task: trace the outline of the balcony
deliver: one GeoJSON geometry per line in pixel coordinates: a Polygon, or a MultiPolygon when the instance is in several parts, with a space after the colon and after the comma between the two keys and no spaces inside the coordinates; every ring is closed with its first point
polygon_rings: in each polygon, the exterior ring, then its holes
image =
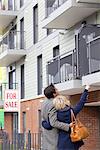
{"type": "Polygon", "coordinates": [[[53,83],[58,88],[61,93],[66,94],[77,94],[81,92],[82,91],[81,80],[77,79],[77,71],[76,67],[77,69],[76,62],[76,51],[74,50],[72,51],[71,51],[62,55],[55,57],[51,60],[48,62],[47,67],[47,76],[48,84],[53,83]]]}
{"type": "Polygon", "coordinates": [[[81,21],[85,18],[92,14],[100,9],[100,4],[86,3],[79,3],[75,0],[46,0],[46,17],[42,22],[42,27],[45,28],[49,28],[62,29],[66,29],[70,28],[76,24],[77,23],[81,21]]]}
{"type": "Polygon", "coordinates": [[[88,39],[87,46],[87,53],[88,63],[89,67],[88,65],[89,70],[87,74],[88,75],[83,76],[82,79],[82,84],[84,85],[89,84],[94,86],[95,87],[95,91],[96,90],[100,89],[100,36],[97,36],[97,37],[90,39],[88,39]]]}
{"type": "Polygon", "coordinates": [[[17,61],[22,57],[26,55],[25,44],[25,32],[23,31],[24,32],[18,31],[11,31],[6,35],[4,36],[0,42],[0,66],[3,67],[9,66],[11,64],[17,61]]]}
{"type": "Polygon", "coordinates": [[[3,1],[5,0],[0,0],[0,31],[3,31],[13,20],[13,18],[14,20],[18,13],[17,10],[17,3],[16,5],[17,0],[11,0],[3,1]]]}

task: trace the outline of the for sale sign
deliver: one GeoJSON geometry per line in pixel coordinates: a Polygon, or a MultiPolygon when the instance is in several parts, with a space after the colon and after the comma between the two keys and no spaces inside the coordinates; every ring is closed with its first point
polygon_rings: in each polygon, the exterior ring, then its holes
{"type": "Polygon", "coordinates": [[[18,90],[10,89],[9,90],[5,90],[5,97],[4,106],[4,110],[8,112],[12,112],[19,111],[19,101],[18,90]]]}

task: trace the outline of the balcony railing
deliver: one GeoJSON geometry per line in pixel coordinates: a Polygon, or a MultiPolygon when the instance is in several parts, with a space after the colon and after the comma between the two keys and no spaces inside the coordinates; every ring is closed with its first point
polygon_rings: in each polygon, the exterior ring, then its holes
{"type": "Polygon", "coordinates": [[[17,50],[21,49],[25,49],[25,32],[24,31],[20,32],[22,31],[11,31],[6,35],[4,36],[0,42],[0,53],[1,53],[8,49],[12,49],[15,50],[13,49],[17,50]]]}
{"type": "Polygon", "coordinates": [[[3,0],[0,0],[0,10],[17,10],[17,0],[5,0],[7,1],[3,0]]]}
{"type": "Polygon", "coordinates": [[[89,63],[89,72],[90,74],[96,72],[100,71],[100,36],[97,37],[89,40],[88,39],[87,46],[87,55],[89,63]]]}
{"type": "Polygon", "coordinates": [[[64,82],[69,80],[76,79],[77,74],[76,70],[77,72],[76,59],[76,51],[74,50],[72,51],[59,56],[55,57],[51,60],[48,62],[47,67],[47,76],[48,84],[53,83],[55,84],[58,83],[64,82]]]}
{"type": "Polygon", "coordinates": [[[54,11],[59,7],[65,2],[68,0],[45,0],[46,8],[46,17],[47,17],[54,11]]]}
{"type": "Polygon", "coordinates": [[[4,83],[0,84],[0,101],[4,100],[4,95],[5,97],[4,93],[5,95],[5,90],[10,89],[18,89],[18,83],[4,83]]]}

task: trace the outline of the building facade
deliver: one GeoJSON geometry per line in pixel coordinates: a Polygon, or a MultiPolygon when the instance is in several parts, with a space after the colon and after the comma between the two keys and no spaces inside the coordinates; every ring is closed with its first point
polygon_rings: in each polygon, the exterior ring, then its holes
{"type": "Polygon", "coordinates": [[[100,150],[100,145],[99,141],[100,137],[100,119],[99,115],[100,111],[100,3],[98,0],[92,1],[94,0],[40,0],[29,1],[23,0],[7,0],[5,1],[1,0],[0,5],[0,67],[7,67],[7,83],[1,83],[0,89],[2,94],[0,104],[1,108],[4,108],[4,128],[9,134],[10,139],[14,139],[16,133],[21,132],[25,133],[29,131],[29,130],[33,133],[39,133],[41,126],[41,104],[44,99],[43,92],[44,88],[51,83],[54,83],[55,85],[62,94],[69,96],[71,101],[73,105],[79,100],[80,95],[84,89],[84,85],[88,84],[91,85],[91,90],[89,95],[89,99],[80,115],[80,117],[87,126],[89,128],[90,134],[89,138],[86,141],[86,143],[82,150],[100,150]],[[10,97],[10,100],[6,99],[7,104],[5,106],[5,96],[4,92],[8,90],[12,96],[16,90],[17,92],[17,102],[19,107],[15,109],[15,101],[11,103],[9,102],[12,98],[12,102],[15,97],[10,97]],[[88,141],[92,141],[91,143],[88,141]]]}

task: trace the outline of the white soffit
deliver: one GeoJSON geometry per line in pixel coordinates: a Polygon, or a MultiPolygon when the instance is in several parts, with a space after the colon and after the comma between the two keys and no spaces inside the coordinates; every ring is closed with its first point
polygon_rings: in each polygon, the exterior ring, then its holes
{"type": "Polygon", "coordinates": [[[88,3],[100,3],[100,0],[77,0],[77,2],[88,3]]]}

